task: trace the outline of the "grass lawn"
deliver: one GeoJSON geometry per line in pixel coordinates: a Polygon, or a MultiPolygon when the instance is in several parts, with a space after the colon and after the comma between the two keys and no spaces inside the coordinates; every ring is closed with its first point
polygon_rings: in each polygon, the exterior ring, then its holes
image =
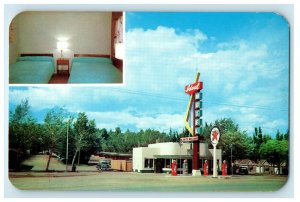
{"type": "Polygon", "coordinates": [[[189,191],[195,192],[208,191],[223,191],[227,192],[236,191],[256,191],[275,191],[281,188],[285,183],[288,177],[284,176],[235,176],[225,179],[223,178],[217,179],[209,177],[203,177],[181,176],[173,177],[166,174],[147,174],[127,172],[62,172],[52,172],[48,173],[42,172],[19,172],[17,173],[9,173],[9,177],[12,184],[17,188],[23,190],[87,190],[110,191],[158,191],[162,192],[189,191]]]}
{"type": "MultiPolygon", "coordinates": [[[[31,157],[23,162],[23,165],[33,166],[34,167],[30,170],[33,171],[45,171],[48,159],[48,155],[35,155],[31,157]]],[[[49,169],[51,171],[65,171],[66,169],[66,165],[59,161],[57,158],[53,157],[52,157],[50,162],[49,169]]],[[[82,165],[76,165],[76,169],[79,171],[95,171],[97,170],[95,166],[91,166],[80,164],[82,165]]],[[[68,170],[71,171],[71,165],[68,165],[68,170]]]]}
{"type": "Polygon", "coordinates": [[[262,176],[253,175],[241,176],[236,176],[225,178],[215,178],[199,176],[200,177],[184,176],[179,176],[173,177],[167,174],[140,173],[126,172],[98,172],[94,166],[81,165],[77,167],[78,172],[61,172],[65,170],[65,165],[61,163],[54,158],[51,160],[50,169],[58,171],[59,172],[40,172],[45,170],[47,156],[36,156],[27,160],[24,164],[33,166],[32,170],[28,172],[9,172],[9,178],[12,184],[17,188],[23,190],[49,190],[64,191],[68,190],[123,191],[140,191],[144,192],[148,191],[165,192],[231,192],[235,191],[252,192],[261,192],[276,191],[282,187],[287,180],[287,176],[262,175],[262,176]]]}

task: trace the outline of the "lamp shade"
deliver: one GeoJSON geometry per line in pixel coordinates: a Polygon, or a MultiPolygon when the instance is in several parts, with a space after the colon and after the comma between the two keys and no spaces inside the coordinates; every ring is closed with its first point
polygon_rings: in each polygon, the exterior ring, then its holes
{"type": "Polygon", "coordinates": [[[124,59],[124,47],[123,43],[116,43],[115,46],[115,58],[122,59],[124,59]]]}
{"type": "Polygon", "coordinates": [[[57,42],[57,49],[62,50],[66,49],[68,47],[68,43],[64,41],[61,41],[57,42]]]}

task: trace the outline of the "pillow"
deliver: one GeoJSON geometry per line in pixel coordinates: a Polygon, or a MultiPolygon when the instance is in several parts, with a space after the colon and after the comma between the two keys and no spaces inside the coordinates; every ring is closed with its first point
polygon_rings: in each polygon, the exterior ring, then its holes
{"type": "Polygon", "coordinates": [[[16,60],[19,61],[49,61],[53,62],[53,57],[47,56],[24,56],[20,57],[16,60]]]}
{"type": "Polygon", "coordinates": [[[73,62],[78,62],[93,63],[105,63],[112,64],[112,62],[110,58],[100,57],[74,57],[72,61],[73,62]]]}

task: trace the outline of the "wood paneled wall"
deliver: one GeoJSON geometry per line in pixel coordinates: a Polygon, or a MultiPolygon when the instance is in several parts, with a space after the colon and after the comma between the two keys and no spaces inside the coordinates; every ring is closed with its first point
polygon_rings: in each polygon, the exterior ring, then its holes
{"type": "MultiPolygon", "coordinates": [[[[115,46],[114,44],[116,36],[115,34],[116,24],[117,20],[122,16],[123,16],[123,12],[112,12],[112,16],[111,31],[111,53],[112,61],[115,66],[122,71],[123,71],[123,60],[122,60],[115,58],[115,46]]],[[[123,30],[123,35],[125,31],[126,30],[123,30]]]]}

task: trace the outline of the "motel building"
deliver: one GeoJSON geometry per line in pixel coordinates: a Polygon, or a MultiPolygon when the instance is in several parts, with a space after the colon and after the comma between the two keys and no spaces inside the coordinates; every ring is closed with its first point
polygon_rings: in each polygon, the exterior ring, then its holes
{"type": "MultiPolygon", "coordinates": [[[[177,161],[178,168],[177,172],[182,174],[182,169],[183,161],[186,159],[188,163],[188,173],[192,173],[192,154],[193,152],[192,147],[192,143],[181,143],[181,145],[176,142],[166,142],[162,143],[149,144],[148,147],[143,147],[133,148],[133,171],[145,173],[145,172],[164,173],[171,173],[171,169],[172,159],[177,161]]],[[[209,166],[209,173],[212,173],[213,165],[213,149],[208,149],[207,143],[199,143],[199,166],[201,171],[203,171],[203,165],[205,160],[208,160],[209,166]]],[[[217,163],[221,171],[222,157],[222,153],[221,149],[217,149],[216,151],[217,163]]]]}

